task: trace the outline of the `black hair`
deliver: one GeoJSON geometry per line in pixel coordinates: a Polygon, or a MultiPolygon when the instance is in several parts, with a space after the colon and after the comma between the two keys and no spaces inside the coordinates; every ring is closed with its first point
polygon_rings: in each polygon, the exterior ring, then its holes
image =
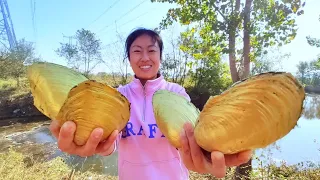
{"type": "Polygon", "coordinates": [[[162,60],[163,43],[162,39],[159,34],[155,31],[150,29],[143,28],[139,28],[137,29],[136,29],[127,36],[125,47],[126,45],[126,50],[127,58],[130,59],[130,48],[132,44],[136,39],[137,38],[143,35],[149,35],[152,39],[158,43],[160,50],[160,57],[162,60]]]}

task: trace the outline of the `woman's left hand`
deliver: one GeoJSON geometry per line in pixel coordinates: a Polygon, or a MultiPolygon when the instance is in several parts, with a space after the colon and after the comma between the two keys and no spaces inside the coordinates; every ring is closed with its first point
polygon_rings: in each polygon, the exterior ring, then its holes
{"type": "Polygon", "coordinates": [[[181,140],[182,146],[179,150],[183,161],[185,165],[188,169],[202,174],[205,173],[209,173],[218,178],[222,178],[226,176],[227,167],[238,166],[247,162],[251,159],[252,151],[245,151],[235,154],[229,155],[225,155],[219,151],[215,151],[211,152],[211,162],[209,162],[196,142],[194,137],[193,128],[189,122],[184,125],[184,129],[181,134],[181,140]]]}

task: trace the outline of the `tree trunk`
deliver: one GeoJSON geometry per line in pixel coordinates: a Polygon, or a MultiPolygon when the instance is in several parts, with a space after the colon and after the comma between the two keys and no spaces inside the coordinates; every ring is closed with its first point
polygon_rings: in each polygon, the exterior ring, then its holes
{"type": "Polygon", "coordinates": [[[250,55],[249,57],[250,51],[250,12],[252,1],[253,0],[246,0],[246,2],[244,10],[244,19],[243,24],[244,28],[243,35],[244,35],[243,40],[243,59],[244,57],[243,64],[244,62],[243,67],[244,65],[243,72],[241,78],[242,79],[246,78],[249,76],[250,70],[250,55]]]}
{"type": "Polygon", "coordinates": [[[230,30],[229,35],[229,60],[231,76],[233,82],[235,82],[239,80],[239,78],[236,66],[235,48],[235,32],[232,32],[232,30],[230,30]]]}
{"type": "Polygon", "coordinates": [[[236,66],[235,46],[235,40],[236,30],[239,23],[238,17],[238,13],[240,8],[240,0],[236,0],[235,10],[233,14],[233,18],[229,25],[229,57],[230,71],[233,83],[239,80],[240,79],[239,76],[236,66]]]}
{"type": "MultiPolygon", "coordinates": [[[[253,0],[246,0],[246,3],[244,9],[244,13],[243,24],[244,28],[243,47],[243,64],[243,71],[241,74],[243,75],[239,78],[243,79],[248,77],[250,72],[250,55],[249,57],[250,51],[250,35],[249,31],[250,25],[249,27],[250,19],[250,12],[252,1],[253,0]]],[[[246,163],[241,165],[236,168],[235,176],[235,180],[241,180],[245,179],[246,180],[250,179],[250,175],[252,170],[252,159],[251,159],[246,163]]]]}
{"type": "Polygon", "coordinates": [[[184,86],[182,85],[184,85],[184,81],[185,79],[187,66],[188,60],[187,54],[185,54],[185,59],[183,73],[181,78],[180,85],[184,86]]]}

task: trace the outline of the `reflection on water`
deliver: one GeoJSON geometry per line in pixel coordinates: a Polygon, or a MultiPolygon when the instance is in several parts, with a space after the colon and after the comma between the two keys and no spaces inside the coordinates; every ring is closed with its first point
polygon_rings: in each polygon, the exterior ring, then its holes
{"type": "Polygon", "coordinates": [[[108,174],[113,176],[117,176],[118,172],[117,168],[117,152],[114,153],[114,154],[108,157],[104,157],[96,155],[90,157],[84,158],[77,156],[72,156],[68,155],[64,158],[66,158],[66,163],[75,169],[83,172],[88,170],[105,174],[108,174]]]}
{"type": "Polygon", "coordinates": [[[303,117],[305,117],[307,119],[320,119],[320,95],[308,95],[306,98],[305,104],[304,106],[303,117]]]}
{"type": "MultiPolygon", "coordinates": [[[[296,164],[300,162],[311,161],[311,162],[320,163],[320,113],[320,95],[307,95],[304,104],[304,108],[303,113],[300,118],[298,122],[296,127],[284,137],[266,148],[257,150],[256,152],[257,156],[264,160],[268,160],[267,164],[271,162],[278,164],[285,162],[287,164],[296,164]],[[269,159],[261,158],[263,153],[269,155],[269,159]]],[[[254,166],[256,166],[258,162],[254,162],[254,166]]]]}
{"type": "Polygon", "coordinates": [[[48,143],[55,143],[56,141],[56,140],[51,134],[47,126],[46,125],[35,128],[31,131],[23,133],[16,133],[6,136],[8,138],[14,140],[14,142],[19,143],[35,143],[39,144],[48,143]]]}
{"type": "Polygon", "coordinates": [[[278,141],[274,144],[266,148],[257,150],[256,152],[257,156],[261,157],[261,154],[266,154],[266,153],[270,156],[267,163],[273,162],[277,164],[285,163],[290,165],[295,164],[302,162],[309,161],[316,163],[320,163],[320,131],[319,133],[320,125],[320,121],[312,121],[302,118],[298,121],[298,125],[287,135],[278,141]]]}
{"type": "MultiPolygon", "coordinates": [[[[117,152],[110,156],[106,157],[99,156],[97,155],[85,158],[79,157],[80,156],[71,155],[61,152],[57,147],[56,139],[52,135],[48,128],[48,124],[47,122],[43,124],[39,123],[35,123],[34,128],[30,128],[23,130],[22,124],[11,125],[7,127],[9,132],[15,132],[3,137],[7,138],[1,144],[2,150],[6,149],[8,144],[13,145],[17,147],[19,151],[25,154],[29,154],[36,155],[37,158],[41,159],[45,159],[49,160],[58,156],[63,157],[68,165],[76,170],[82,171],[82,172],[90,170],[91,171],[116,176],[118,172],[117,169],[117,152]],[[23,131],[14,131],[18,129],[23,131]],[[38,146],[42,145],[42,147],[38,146]]],[[[4,131],[1,131],[0,133],[4,134],[4,131]]]]}
{"type": "MultiPolygon", "coordinates": [[[[56,139],[51,134],[48,128],[50,121],[45,122],[22,124],[17,124],[5,127],[0,127],[0,144],[2,151],[10,144],[21,147],[21,152],[26,153],[31,153],[44,156],[47,152],[46,158],[50,159],[59,156],[63,157],[68,165],[77,170],[84,171],[89,170],[106,174],[115,175],[118,173],[117,166],[117,152],[108,157],[94,156],[86,158],[82,158],[77,156],[69,155],[62,152],[57,148],[56,139]],[[45,149],[42,152],[39,146],[41,146],[45,149]],[[1,137],[7,137],[4,139],[1,137]],[[53,153],[47,153],[51,151],[53,153]]],[[[320,162],[320,120],[320,96],[312,95],[307,95],[303,114],[298,122],[298,124],[288,135],[266,148],[257,150],[256,153],[258,156],[267,152],[270,156],[270,160],[274,162],[286,161],[289,164],[295,164],[300,162],[309,160],[317,162],[320,162]],[[280,148],[279,149],[275,148],[275,145],[280,148]]],[[[252,165],[257,166],[257,161],[254,161],[252,165]]]]}

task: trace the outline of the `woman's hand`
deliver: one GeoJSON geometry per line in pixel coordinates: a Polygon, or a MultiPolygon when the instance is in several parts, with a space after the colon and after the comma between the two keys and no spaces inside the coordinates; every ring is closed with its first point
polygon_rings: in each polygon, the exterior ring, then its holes
{"type": "Polygon", "coordinates": [[[63,127],[60,127],[57,121],[53,120],[51,123],[49,128],[53,136],[57,138],[57,143],[60,150],[67,153],[80,156],[83,157],[91,156],[95,154],[103,155],[105,156],[111,154],[114,149],[115,141],[118,135],[118,131],[116,129],[106,140],[102,140],[103,129],[99,128],[94,129],[91,134],[86,144],[82,146],[79,146],[74,143],[74,134],[76,129],[76,125],[74,122],[70,121],[65,122],[62,126],[63,127]]]}
{"type": "Polygon", "coordinates": [[[185,165],[188,169],[202,174],[205,173],[209,173],[218,178],[223,178],[226,174],[227,167],[238,166],[247,162],[248,162],[251,157],[252,153],[251,151],[246,151],[235,154],[229,155],[224,155],[223,153],[216,151],[211,152],[211,157],[212,163],[206,158],[201,149],[196,142],[194,137],[193,128],[189,122],[184,125],[184,129],[181,134],[181,139],[182,147],[179,151],[181,155],[183,161],[185,165]]]}

